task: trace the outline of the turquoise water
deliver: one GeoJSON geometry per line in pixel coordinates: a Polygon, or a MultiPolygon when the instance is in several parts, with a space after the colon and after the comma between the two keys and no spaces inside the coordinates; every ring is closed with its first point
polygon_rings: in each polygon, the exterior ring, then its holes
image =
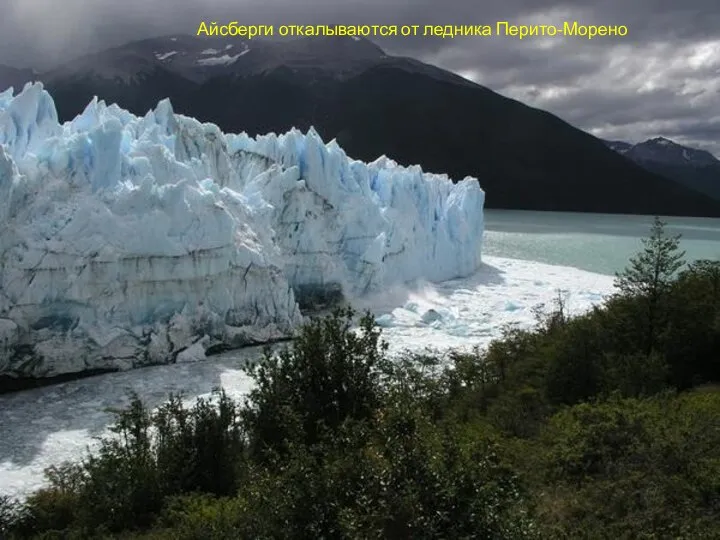
{"type": "MultiPolygon", "coordinates": [[[[574,267],[594,272],[611,275],[625,267],[629,259],[642,248],[641,238],[648,236],[653,218],[648,216],[497,210],[485,210],[484,254],[495,256],[537,261],[549,264],[574,267]]],[[[681,234],[681,249],[686,250],[686,260],[705,259],[720,260],[720,219],[702,218],[662,217],[667,224],[666,231],[671,234],[681,234]]]]}

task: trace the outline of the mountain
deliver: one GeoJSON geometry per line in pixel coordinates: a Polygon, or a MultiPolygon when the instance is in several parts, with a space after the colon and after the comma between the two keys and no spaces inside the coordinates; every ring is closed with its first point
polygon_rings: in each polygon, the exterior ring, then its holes
{"type": "Polygon", "coordinates": [[[720,161],[709,152],[681,145],[664,137],[657,137],[635,144],[619,141],[605,141],[608,146],[649,171],[673,180],[682,185],[691,188],[696,191],[710,196],[720,201],[720,161]]]}
{"type": "Polygon", "coordinates": [[[386,158],[368,164],[351,160],[336,143],[324,144],[315,131],[249,137],[222,133],[216,126],[175,114],[166,99],[142,118],[94,99],[80,116],[61,126],[51,96],[37,83],[15,96],[0,94],[0,280],[0,390],[5,377],[43,377],[203,358],[207,351],[256,343],[289,336],[302,321],[301,311],[419,279],[441,281],[473,274],[481,263],[484,194],[475,178],[453,183],[448,177],[424,173],[419,167],[403,168],[386,158]]]}
{"type": "Polygon", "coordinates": [[[66,121],[80,112],[94,95],[141,115],[154,107],[160,99],[170,98],[175,111],[217,124],[226,131],[245,131],[251,135],[315,127],[324,140],[336,139],[353,158],[369,162],[384,154],[404,165],[417,163],[429,171],[449,174],[452,178],[478,177],[487,193],[487,208],[677,215],[720,216],[720,202],[647,170],[611,150],[603,142],[544,111],[529,107],[439,68],[408,58],[391,56],[367,39],[346,37],[305,38],[276,41],[168,36],[135,42],[74,60],[38,77],[53,94],[61,118],[66,121]]]}

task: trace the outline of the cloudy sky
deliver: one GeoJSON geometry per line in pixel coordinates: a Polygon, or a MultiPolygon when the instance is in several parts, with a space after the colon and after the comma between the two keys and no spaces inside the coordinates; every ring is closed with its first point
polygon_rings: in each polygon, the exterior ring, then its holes
{"type": "Polygon", "coordinates": [[[112,46],[131,39],[171,33],[195,33],[200,21],[238,21],[242,24],[490,24],[502,19],[514,24],[556,24],[576,20],[581,24],[626,25],[629,30],[628,36],[597,38],[591,41],[581,37],[538,37],[522,39],[506,36],[442,38],[424,37],[376,40],[388,53],[412,56],[458,73],[500,93],[554,113],[573,124],[602,137],[635,141],[659,135],[710,150],[720,157],[720,0],[385,0],[361,1],[331,0],[0,0],[0,63],[41,68],[90,50],[112,46]]]}

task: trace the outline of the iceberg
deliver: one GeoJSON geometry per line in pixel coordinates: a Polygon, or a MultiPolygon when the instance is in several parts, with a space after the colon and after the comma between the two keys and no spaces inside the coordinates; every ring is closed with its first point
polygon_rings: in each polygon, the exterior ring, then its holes
{"type": "Polygon", "coordinates": [[[146,365],[203,359],[208,351],[266,342],[291,336],[307,310],[330,301],[376,293],[392,285],[422,279],[436,282],[471,275],[481,263],[484,194],[477,180],[469,177],[454,184],[446,175],[424,173],[419,166],[403,167],[384,156],[369,164],[350,159],[334,140],[326,144],[314,129],[254,137],[243,134],[224,134],[217,126],[175,113],[167,99],[141,118],[95,98],[77,118],[60,125],[52,96],[37,82],[15,94],[12,88],[0,94],[0,376],[44,377],[94,370],[121,370],[146,365]]]}

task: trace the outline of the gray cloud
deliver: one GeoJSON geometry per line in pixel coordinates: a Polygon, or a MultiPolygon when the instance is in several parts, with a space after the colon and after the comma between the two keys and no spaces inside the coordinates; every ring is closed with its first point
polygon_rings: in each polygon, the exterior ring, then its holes
{"type": "Polygon", "coordinates": [[[170,33],[195,33],[200,20],[226,22],[234,19],[246,24],[491,24],[504,19],[513,24],[556,24],[576,20],[583,24],[627,25],[628,36],[599,38],[590,41],[580,37],[535,37],[522,40],[501,36],[446,39],[431,37],[377,39],[389,53],[412,56],[456,72],[511,98],[551,111],[572,124],[603,137],[635,141],[661,134],[720,154],[720,10],[715,0],[499,0],[490,3],[471,0],[375,0],[371,1],[315,0],[300,3],[292,0],[80,0],[4,0],[9,3],[0,26],[0,62],[42,68],[66,58],[140,37],[170,33]]]}

